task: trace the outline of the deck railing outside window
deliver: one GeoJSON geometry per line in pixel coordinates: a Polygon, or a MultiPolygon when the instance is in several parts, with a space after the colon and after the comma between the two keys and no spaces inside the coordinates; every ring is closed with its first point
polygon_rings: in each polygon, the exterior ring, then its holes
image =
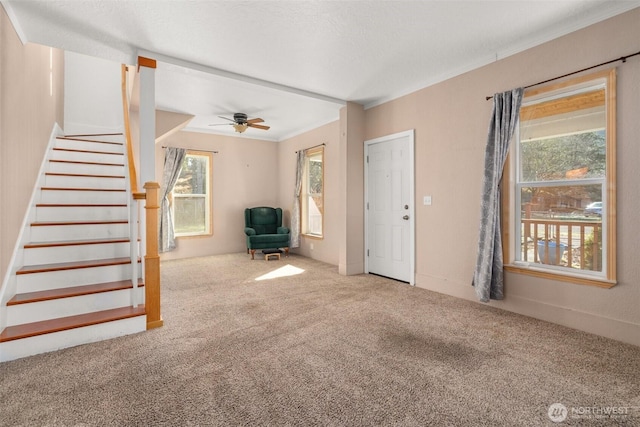
{"type": "Polygon", "coordinates": [[[521,260],[525,262],[549,264],[581,270],[602,271],[602,219],[578,215],[573,218],[542,218],[533,216],[533,218],[522,218],[521,223],[522,230],[521,255],[521,260]]]}

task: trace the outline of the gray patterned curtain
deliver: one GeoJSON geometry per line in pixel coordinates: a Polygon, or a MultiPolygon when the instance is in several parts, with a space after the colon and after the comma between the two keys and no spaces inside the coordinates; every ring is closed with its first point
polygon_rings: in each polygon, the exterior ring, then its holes
{"type": "Polygon", "coordinates": [[[165,158],[162,185],[160,195],[161,202],[160,207],[159,242],[159,252],[166,252],[175,249],[174,226],[170,206],[169,195],[173,189],[181,171],[182,166],[186,153],[185,149],[173,147],[167,147],[165,153],[165,158]]]}
{"type": "Polygon", "coordinates": [[[291,218],[291,231],[290,248],[296,248],[300,246],[300,236],[301,228],[300,221],[301,217],[300,212],[300,197],[302,185],[303,173],[305,157],[304,149],[297,152],[296,169],[296,178],[294,196],[294,203],[291,218]]]}
{"type": "Polygon", "coordinates": [[[483,302],[487,302],[491,299],[503,300],[503,268],[500,207],[500,186],[503,170],[511,139],[519,121],[519,115],[524,89],[519,88],[502,93],[495,94],[493,98],[493,110],[491,122],[489,128],[485,157],[484,180],[483,184],[480,227],[480,233],[478,245],[477,260],[473,279],[473,283],[478,299],[483,302]]]}

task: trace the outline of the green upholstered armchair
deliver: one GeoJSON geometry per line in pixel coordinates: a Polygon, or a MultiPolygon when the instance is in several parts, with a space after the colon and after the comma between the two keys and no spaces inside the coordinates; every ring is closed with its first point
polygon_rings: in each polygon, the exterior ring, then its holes
{"type": "Polygon", "coordinates": [[[288,255],[289,249],[290,233],[288,227],[282,227],[282,209],[269,207],[255,207],[245,209],[245,229],[247,249],[247,253],[251,253],[251,257],[253,260],[256,249],[284,249],[286,255],[288,255]]]}

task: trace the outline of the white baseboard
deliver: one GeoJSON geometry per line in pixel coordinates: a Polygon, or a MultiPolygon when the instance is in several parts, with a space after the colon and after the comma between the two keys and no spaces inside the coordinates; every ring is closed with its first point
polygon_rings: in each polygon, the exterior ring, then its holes
{"type": "MultiPolygon", "coordinates": [[[[571,307],[564,307],[513,295],[505,295],[505,299],[501,301],[490,300],[490,306],[567,327],[612,339],[634,345],[640,346],[640,324],[633,323],[579,310],[571,307]]],[[[442,278],[438,278],[425,275],[417,275],[417,287],[479,303],[476,297],[474,289],[471,285],[471,276],[468,284],[455,283],[442,278]]]]}

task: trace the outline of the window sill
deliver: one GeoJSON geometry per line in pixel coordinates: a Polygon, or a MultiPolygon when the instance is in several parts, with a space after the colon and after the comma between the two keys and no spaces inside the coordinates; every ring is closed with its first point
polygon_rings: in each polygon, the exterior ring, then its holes
{"type": "Polygon", "coordinates": [[[518,274],[523,274],[536,277],[582,285],[593,286],[608,289],[614,287],[617,283],[616,281],[612,281],[602,278],[595,278],[590,276],[571,274],[553,271],[553,272],[546,269],[537,267],[531,264],[526,266],[510,264],[504,266],[504,270],[510,272],[518,274]]]}
{"type": "Polygon", "coordinates": [[[312,239],[317,240],[323,240],[324,238],[324,236],[323,235],[319,235],[309,234],[302,233],[301,236],[312,239]]]}
{"type": "Polygon", "coordinates": [[[187,234],[175,235],[174,237],[177,239],[194,238],[198,238],[209,237],[213,236],[213,233],[201,233],[197,234],[187,234]]]}

